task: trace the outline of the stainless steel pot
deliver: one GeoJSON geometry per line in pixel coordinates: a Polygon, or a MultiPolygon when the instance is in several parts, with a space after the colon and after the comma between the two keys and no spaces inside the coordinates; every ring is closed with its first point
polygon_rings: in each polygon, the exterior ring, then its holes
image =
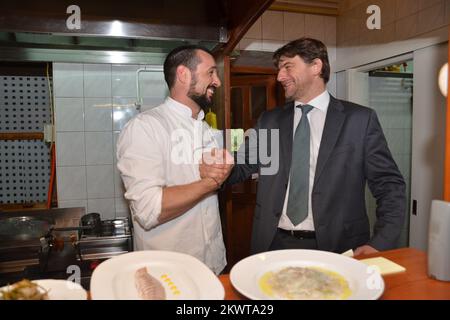
{"type": "Polygon", "coordinates": [[[0,219],[0,240],[19,241],[37,240],[50,234],[55,231],[79,231],[79,234],[97,235],[101,233],[101,219],[99,213],[90,213],[81,217],[80,226],[78,226],[59,228],[55,227],[54,221],[42,217],[24,216],[11,217],[0,219]]]}
{"type": "Polygon", "coordinates": [[[102,226],[101,217],[99,213],[89,213],[83,216],[82,216],[80,220],[80,224],[83,229],[81,230],[80,228],[80,238],[81,236],[81,231],[82,231],[84,235],[93,235],[98,236],[101,234],[102,230],[102,226]]]}
{"type": "Polygon", "coordinates": [[[18,217],[12,217],[0,219],[0,239],[5,240],[12,240],[25,241],[34,239],[38,239],[48,233],[53,223],[47,219],[27,216],[20,216],[18,217]]]}

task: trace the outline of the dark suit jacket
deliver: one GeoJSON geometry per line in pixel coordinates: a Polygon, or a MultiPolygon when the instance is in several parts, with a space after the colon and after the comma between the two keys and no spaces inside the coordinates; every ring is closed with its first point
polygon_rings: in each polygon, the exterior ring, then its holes
{"type": "MultiPolygon", "coordinates": [[[[406,201],[404,180],[390,152],[376,113],[371,109],[331,97],[327,113],[318,157],[312,194],[312,209],[318,247],[321,250],[331,251],[340,253],[367,244],[379,250],[387,250],[396,246],[404,221],[406,201]],[[377,218],[373,236],[370,240],[370,228],[365,206],[365,189],[366,181],[377,202],[376,214],[377,218]]],[[[256,253],[268,250],[275,235],[283,207],[291,164],[293,137],[294,102],[263,113],[255,128],[256,132],[262,129],[279,129],[279,170],[273,175],[259,175],[256,205],[253,224],[251,251],[256,253]]],[[[245,164],[236,164],[226,184],[232,184],[242,182],[268,165],[262,164],[258,156],[256,164],[248,164],[249,156],[247,151],[245,164]]],[[[248,151],[249,143],[247,138],[244,145],[248,151]]],[[[257,145],[261,147],[261,136],[257,145]]],[[[243,152],[242,145],[239,154],[243,152]]]]}

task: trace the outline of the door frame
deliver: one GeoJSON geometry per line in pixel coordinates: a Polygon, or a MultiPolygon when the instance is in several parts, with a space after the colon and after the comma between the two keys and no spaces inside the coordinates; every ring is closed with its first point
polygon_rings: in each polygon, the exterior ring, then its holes
{"type": "MultiPolygon", "coordinates": [[[[269,83],[273,90],[267,97],[267,109],[277,107],[277,100],[279,100],[282,93],[277,88],[279,85],[276,79],[277,70],[273,68],[249,66],[232,66],[230,69],[230,74],[228,91],[229,101],[229,107],[230,111],[226,114],[227,118],[225,120],[230,126],[226,128],[231,129],[231,89],[242,86],[250,88],[252,86],[265,85],[266,87],[269,83]],[[275,99],[270,98],[275,95],[275,99]],[[272,79],[268,79],[270,76],[272,79]]],[[[235,228],[237,223],[236,221],[237,217],[232,213],[237,209],[233,210],[233,200],[247,202],[256,201],[256,194],[252,195],[245,192],[252,190],[251,181],[247,180],[244,193],[240,194],[240,199],[233,199],[232,186],[227,186],[223,194],[225,199],[225,218],[226,222],[224,230],[224,235],[226,240],[228,265],[225,270],[229,272],[230,268],[238,261],[236,257],[239,253],[235,250],[236,236],[233,232],[233,228],[235,228]]],[[[247,112],[247,116],[251,110],[248,102],[250,93],[250,90],[243,90],[243,100],[247,102],[244,108],[243,112],[247,112]]],[[[243,126],[250,128],[254,126],[250,123],[243,123],[243,126]]],[[[250,229],[245,231],[251,235],[251,226],[246,226],[250,229]]],[[[227,136],[227,146],[230,139],[227,136]]],[[[241,224],[240,228],[244,228],[241,224]]]]}
{"type": "MultiPolygon", "coordinates": [[[[433,195],[429,195],[427,199],[423,199],[423,194],[422,189],[427,187],[422,186],[424,180],[416,175],[424,170],[418,162],[413,160],[420,157],[419,153],[421,152],[417,144],[418,134],[417,130],[422,127],[421,123],[430,119],[416,117],[413,111],[413,124],[411,176],[411,205],[408,214],[410,220],[409,233],[409,245],[423,250],[427,249],[426,241],[428,232],[429,202],[435,198],[442,198],[444,194],[444,183],[435,183],[427,188],[434,190],[433,195]],[[417,206],[418,215],[420,214],[420,221],[416,222],[417,216],[412,214],[413,209],[412,200],[421,198],[417,206]]],[[[360,72],[367,72],[374,69],[380,68],[408,60],[413,60],[416,70],[417,60],[417,53],[428,48],[442,45],[443,43],[437,44],[400,55],[387,59],[368,64],[344,71],[338,72],[337,92],[341,92],[339,98],[347,100],[357,99],[357,101],[366,100],[363,93],[359,92],[358,88],[364,87],[364,85],[355,80],[360,72]]],[[[414,71],[415,76],[414,87],[413,86],[414,97],[420,96],[422,90],[426,90],[417,83],[416,79],[419,75],[414,71]]],[[[413,110],[420,108],[420,102],[413,98],[413,110]]],[[[430,78],[430,81],[437,86],[437,77],[430,78]]],[[[448,139],[450,139],[450,128],[448,129],[448,139]]],[[[446,116],[450,119],[448,112],[446,116]]],[[[450,162],[447,166],[450,168],[450,162]]],[[[434,180],[430,178],[431,183],[434,180]]],[[[448,201],[450,201],[450,195],[448,201]]]]}
{"type": "MultiPolygon", "coordinates": [[[[405,61],[414,60],[414,52],[410,52],[401,55],[368,64],[337,73],[337,86],[338,98],[346,100],[363,105],[363,106],[370,107],[369,102],[369,91],[370,89],[368,72],[395,64],[398,64],[405,61]]],[[[410,218],[408,220],[408,225],[405,226],[407,234],[408,244],[410,240],[410,218]]],[[[412,205],[406,214],[410,217],[412,205]]],[[[413,199],[412,184],[411,182],[411,199],[413,199]]],[[[414,100],[413,102],[413,110],[414,108],[414,100]]],[[[412,176],[412,169],[411,171],[411,178],[412,176]]]]}

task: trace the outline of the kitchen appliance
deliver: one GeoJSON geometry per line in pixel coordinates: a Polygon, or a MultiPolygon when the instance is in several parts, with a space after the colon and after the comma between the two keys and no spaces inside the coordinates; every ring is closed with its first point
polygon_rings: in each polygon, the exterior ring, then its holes
{"type": "Polygon", "coordinates": [[[0,216],[0,286],[20,280],[24,278],[33,279],[51,278],[56,279],[67,279],[72,276],[79,279],[85,288],[89,289],[90,276],[97,265],[108,258],[133,250],[132,231],[128,218],[105,220],[101,220],[98,213],[85,214],[84,208],[71,208],[69,209],[55,209],[24,212],[4,213],[0,216]]]}
{"type": "Polygon", "coordinates": [[[86,228],[81,232],[83,230],[80,230],[80,234],[83,233],[85,235],[93,235],[97,236],[101,235],[102,229],[100,213],[90,213],[89,214],[82,216],[80,222],[81,226],[86,228]]]}
{"type": "Polygon", "coordinates": [[[433,278],[443,281],[450,281],[450,202],[436,200],[432,201],[429,226],[428,251],[428,275],[433,278]]]}

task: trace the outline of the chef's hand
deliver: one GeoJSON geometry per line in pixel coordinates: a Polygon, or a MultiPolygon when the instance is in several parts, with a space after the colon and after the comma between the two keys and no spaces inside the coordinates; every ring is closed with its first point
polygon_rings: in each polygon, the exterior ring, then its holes
{"type": "Polygon", "coordinates": [[[362,255],[366,255],[379,252],[379,251],[372,247],[368,245],[364,245],[359,247],[354,251],[354,256],[362,255]]]}
{"type": "Polygon", "coordinates": [[[200,175],[202,179],[209,178],[213,179],[217,184],[219,188],[228,177],[234,165],[234,160],[231,154],[225,149],[212,149],[212,151],[210,152],[203,153],[202,161],[200,163],[199,167],[200,175]]]}

